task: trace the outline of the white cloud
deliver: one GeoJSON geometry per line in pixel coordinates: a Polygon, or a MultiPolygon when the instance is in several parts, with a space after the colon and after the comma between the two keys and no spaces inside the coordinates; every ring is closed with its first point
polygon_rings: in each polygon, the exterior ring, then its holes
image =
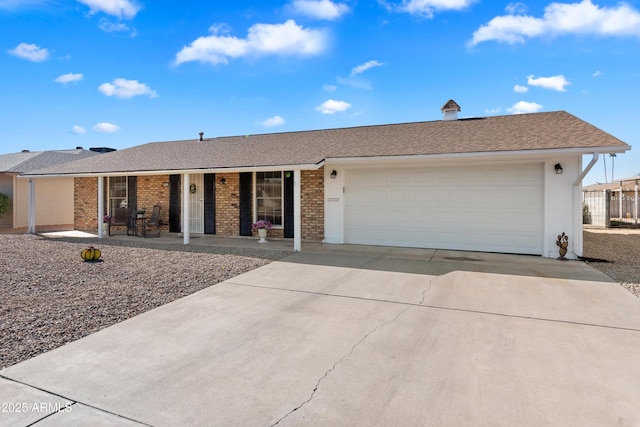
{"type": "Polygon", "coordinates": [[[353,77],[354,76],[362,73],[373,67],[383,66],[384,64],[376,60],[372,60],[357,66],[353,68],[350,75],[353,77]]]}
{"type": "Polygon", "coordinates": [[[533,113],[537,112],[543,108],[542,105],[538,104],[534,102],[519,101],[511,107],[506,110],[513,114],[518,114],[533,113]]]}
{"type": "Polygon", "coordinates": [[[597,70],[591,75],[594,77],[598,77],[604,75],[605,73],[599,70],[597,70]]]}
{"type": "Polygon", "coordinates": [[[258,124],[264,127],[274,127],[278,126],[283,125],[285,124],[285,120],[280,116],[277,115],[272,117],[268,118],[258,124]]]}
{"type": "Polygon", "coordinates": [[[566,86],[571,84],[563,75],[559,75],[550,77],[542,77],[536,78],[532,75],[529,75],[527,83],[531,86],[535,86],[558,91],[562,92],[566,92],[566,86]]]}
{"type": "Polygon", "coordinates": [[[515,2],[507,5],[505,8],[508,14],[512,15],[515,14],[522,14],[526,13],[527,9],[527,7],[524,3],[515,2]]]}
{"type": "Polygon", "coordinates": [[[341,112],[345,111],[351,107],[351,104],[344,101],[338,101],[330,99],[321,104],[320,106],[316,107],[316,110],[321,112],[323,114],[334,114],[337,112],[341,112]]]}
{"type": "Polygon", "coordinates": [[[49,59],[49,51],[45,48],[41,48],[35,44],[21,43],[13,49],[8,51],[8,53],[21,58],[26,59],[33,62],[40,62],[49,59]]]}
{"type": "Polygon", "coordinates": [[[340,3],[335,3],[329,0],[294,0],[292,3],[292,7],[296,13],[317,19],[334,20],[339,18],[350,11],[348,5],[340,3]]]}
{"type": "Polygon", "coordinates": [[[523,86],[519,85],[516,84],[513,89],[515,93],[524,93],[528,92],[529,88],[527,86],[523,86]]]}
{"type": "Polygon", "coordinates": [[[136,96],[146,95],[152,98],[158,97],[157,93],[148,86],[146,84],[140,83],[136,80],[129,80],[122,78],[117,78],[111,83],[104,83],[99,86],[98,90],[107,96],[115,96],[121,98],[132,98],[136,96]]]}
{"type": "Polygon", "coordinates": [[[236,58],[248,56],[287,55],[313,55],[321,53],[327,45],[327,37],[324,31],[304,28],[298,25],[291,19],[282,24],[256,24],[249,28],[247,37],[243,39],[232,36],[218,35],[218,27],[211,27],[212,35],[200,37],[177,53],[175,61],[176,65],[192,61],[215,64],[227,64],[230,58],[236,58]]]}
{"type": "Polygon", "coordinates": [[[84,4],[90,8],[90,13],[93,14],[101,12],[122,19],[133,19],[141,8],[135,2],[128,0],[77,0],[81,3],[84,4]]]}
{"type": "Polygon", "coordinates": [[[334,92],[337,90],[337,86],[335,85],[334,85],[327,84],[323,85],[323,90],[329,92],[334,92]]]}
{"type": "Polygon", "coordinates": [[[501,109],[502,108],[497,108],[493,109],[485,109],[485,113],[488,114],[496,114],[500,113],[501,109]]]}
{"type": "Polygon", "coordinates": [[[483,42],[493,40],[512,44],[525,42],[527,38],[546,36],[557,36],[571,34],[609,36],[640,36],[640,12],[625,3],[620,3],[613,7],[602,7],[595,5],[589,0],[583,0],[578,3],[551,3],[546,7],[542,19],[522,14],[511,14],[495,17],[475,31],[469,44],[473,46],[483,42]]]}
{"type": "Polygon", "coordinates": [[[86,133],[86,129],[83,127],[76,125],[74,125],[71,130],[73,133],[78,134],[82,134],[86,133]]]}
{"type": "Polygon", "coordinates": [[[97,132],[111,133],[116,132],[121,129],[117,125],[106,122],[100,122],[93,127],[93,130],[97,132]]]}
{"type": "Polygon", "coordinates": [[[81,81],[84,77],[83,74],[69,73],[68,74],[64,74],[57,77],[54,81],[55,82],[64,84],[68,83],[81,81]]]}
{"type": "Polygon", "coordinates": [[[475,0],[402,0],[401,4],[393,3],[383,2],[387,7],[389,9],[421,16],[427,18],[432,18],[436,12],[451,10],[463,10],[475,2],[475,0]]]}
{"type": "Polygon", "coordinates": [[[102,21],[99,27],[99,28],[105,32],[124,32],[129,31],[130,28],[125,24],[120,22],[119,23],[115,23],[107,21],[102,21]]]}

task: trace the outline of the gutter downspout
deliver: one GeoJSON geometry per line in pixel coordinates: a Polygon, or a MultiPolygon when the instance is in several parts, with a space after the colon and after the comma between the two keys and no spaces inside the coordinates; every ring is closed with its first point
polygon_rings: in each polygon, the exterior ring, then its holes
{"type": "Polygon", "coordinates": [[[590,171],[599,159],[599,153],[594,151],[593,157],[589,163],[579,176],[574,183],[574,187],[575,219],[575,227],[574,232],[576,237],[574,239],[575,242],[573,250],[574,254],[578,257],[583,257],[583,232],[582,201],[582,195],[580,190],[582,181],[584,178],[590,171]]]}
{"type": "Polygon", "coordinates": [[[580,185],[585,176],[587,175],[598,160],[599,158],[599,153],[595,152],[593,154],[593,158],[580,175],[574,183],[574,187],[580,185]]]}

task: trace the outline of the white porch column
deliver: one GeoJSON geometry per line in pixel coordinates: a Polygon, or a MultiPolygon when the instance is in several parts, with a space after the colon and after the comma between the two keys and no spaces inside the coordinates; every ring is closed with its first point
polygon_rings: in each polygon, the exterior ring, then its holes
{"type": "Polygon", "coordinates": [[[294,202],[294,251],[297,252],[301,251],[301,185],[301,170],[294,170],[294,196],[293,194],[294,202]]]}
{"type": "Polygon", "coordinates": [[[101,239],[103,238],[104,230],[104,224],[103,219],[106,212],[104,204],[104,180],[103,176],[98,176],[97,189],[97,195],[98,199],[97,208],[98,235],[98,238],[101,239]]]}
{"type": "Polygon", "coordinates": [[[624,217],[623,214],[623,185],[622,181],[620,181],[620,185],[619,192],[620,192],[619,197],[619,217],[621,220],[622,221],[624,217]]]}
{"type": "Polygon", "coordinates": [[[35,204],[35,183],[33,178],[28,178],[28,219],[27,234],[36,234],[36,227],[35,204]]]}
{"type": "Polygon", "coordinates": [[[182,220],[183,242],[187,246],[190,242],[190,206],[189,202],[190,186],[190,174],[183,174],[182,176],[183,178],[182,205],[182,220]]]}
{"type": "Polygon", "coordinates": [[[636,181],[634,189],[634,199],[635,205],[634,216],[634,220],[635,224],[638,224],[638,192],[639,188],[638,181],[636,181]]]}

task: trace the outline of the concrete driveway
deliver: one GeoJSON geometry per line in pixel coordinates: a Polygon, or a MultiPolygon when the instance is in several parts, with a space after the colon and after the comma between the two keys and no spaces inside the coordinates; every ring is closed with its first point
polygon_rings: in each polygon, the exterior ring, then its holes
{"type": "Polygon", "coordinates": [[[637,397],[640,393],[640,301],[585,263],[548,260],[532,257],[457,252],[345,247],[298,254],[234,278],[34,358],[0,371],[0,426],[175,426],[401,425],[406,426],[472,425],[477,426],[604,425],[640,425],[637,397]]]}

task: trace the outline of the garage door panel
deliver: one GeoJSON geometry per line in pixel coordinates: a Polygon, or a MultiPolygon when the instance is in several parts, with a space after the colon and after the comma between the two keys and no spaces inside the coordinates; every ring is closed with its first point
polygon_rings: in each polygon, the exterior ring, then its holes
{"type": "Polygon", "coordinates": [[[345,240],[349,243],[470,250],[539,254],[542,250],[543,174],[542,164],[525,164],[514,166],[474,166],[439,168],[413,168],[346,171],[345,240]]]}

